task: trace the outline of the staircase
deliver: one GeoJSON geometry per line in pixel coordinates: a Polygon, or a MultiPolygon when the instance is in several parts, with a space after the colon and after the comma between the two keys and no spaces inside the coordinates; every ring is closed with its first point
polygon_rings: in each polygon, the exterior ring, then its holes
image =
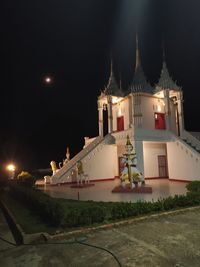
{"type": "Polygon", "coordinates": [[[90,159],[94,153],[95,150],[97,153],[100,152],[100,151],[104,145],[113,144],[115,143],[115,138],[110,134],[108,134],[104,137],[98,136],[89,144],[85,147],[81,151],[59,170],[56,174],[51,177],[51,182],[50,182],[52,185],[65,183],[71,181],[72,172],[76,166],[76,163],[81,160],[82,162],[86,157],[90,159]]]}
{"type": "Polygon", "coordinates": [[[190,133],[184,130],[181,136],[181,137],[174,135],[176,134],[171,133],[171,142],[168,142],[167,144],[168,166],[168,170],[170,179],[172,179],[186,181],[200,180],[200,141],[197,139],[190,133]]]}
{"type": "Polygon", "coordinates": [[[191,133],[185,130],[184,130],[182,135],[181,137],[184,142],[185,142],[193,149],[197,152],[200,153],[200,141],[197,137],[192,134],[192,131],[191,133]]]}

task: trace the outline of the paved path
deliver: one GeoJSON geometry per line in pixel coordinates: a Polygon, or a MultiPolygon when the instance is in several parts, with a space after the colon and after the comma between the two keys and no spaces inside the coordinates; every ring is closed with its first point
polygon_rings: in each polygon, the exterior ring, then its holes
{"type": "MultiPolygon", "coordinates": [[[[95,232],[88,235],[87,242],[94,245],[101,246],[110,250],[118,257],[124,267],[198,267],[200,266],[200,208],[180,213],[181,214],[166,215],[137,222],[111,229],[95,232]]],[[[15,266],[20,267],[82,267],[113,267],[118,266],[112,256],[107,253],[97,249],[84,246],[77,244],[71,245],[57,245],[27,246],[15,247],[1,252],[0,259],[0,267],[11,267],[15,266]]]]}

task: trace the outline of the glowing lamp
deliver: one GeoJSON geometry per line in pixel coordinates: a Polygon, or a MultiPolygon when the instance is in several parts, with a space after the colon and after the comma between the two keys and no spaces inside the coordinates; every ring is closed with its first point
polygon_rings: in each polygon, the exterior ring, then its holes
{"type": "Polygon", "coordinates": [[[122,114],[121,107],[119,107],[118,112],[118,116],[121,116],[122,114]]]}
{"type": "Polygon", "coordinates": [[[157,109],[159,113],[160,111],[161,113],[161,106],[159,104],[157,109]]]}
{"type": "Polygon", "coordinates": [[[14,172],[15,170],[15,166],[13,164],[9,164],[6,169],[9,171],[14,172]]]}

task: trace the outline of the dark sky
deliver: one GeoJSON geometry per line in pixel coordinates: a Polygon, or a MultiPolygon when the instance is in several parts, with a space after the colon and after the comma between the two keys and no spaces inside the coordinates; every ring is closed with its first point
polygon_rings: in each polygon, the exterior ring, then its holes
{"type": "Polygon", "coordinates": [[[112,54],[116,76],[118,80],[122,76],[122,83],[125,90],[133,77],[135,57],[135,34],[137,29],[139,36],[143,69],[149,81],[154,84],[158,81],[162,62],[162,39],[164,39],[167,65],[171,75],[183,89],[184,93],[185,123],[188,130],[200,131],[199,117],[200,111],[199,99],[200,31],[200,4],[198,0],[78,0],[28,0],[4,0],[0,7],[1,42],[3,46],[1,50],[1,99],[0,164],[13,160],[22,169],[30,169],[48,167],[51,160],[61,161],[65,157],[66,147],[70,146],[72,156],[83,148],[83,136],[97,136],[98,130],[97,97],[106,84],[109,76],[110,60],[112,54]],[[45,85],[42,78],[46,75],[52,75],[55,82],[50,86],[45,85]]]}

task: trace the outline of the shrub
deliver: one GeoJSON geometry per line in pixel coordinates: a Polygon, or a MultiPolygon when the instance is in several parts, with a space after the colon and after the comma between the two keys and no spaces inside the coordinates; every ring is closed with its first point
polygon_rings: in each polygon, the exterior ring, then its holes
{"type": "Polygon", "coordinates": [[[118,220],[145,214],[171,210],[173,209],[191,206],[200,205],[200,194],[195,191],[190,191],[185,195],[177,195],[163,199],[159,199],[155,202],[139,201],[135,203],[121,202],[111,203],[87,201],[68,200],[52,198],[41,191],[34,188],[23,187],[11,182],[10,187],[10,192],[14,198],[20,201],[36,214],[37,214],[47,223],[54,226],[75,227],[94,224],[95,223],[101,223],[110,220],[118,220]]]}
{"type": "Polygon", "coordinates": [[[37,214],[45,221],[50,225],[59,225],[63,215],[63,210],[62,206],[52,199],[47,195],[36,189],[32,188],[24,187],[11,183],[10,186],[10,192],[12,196],[26,206],[36,214],[37,214]]]}
{"type": "Polygon", "coordinates": [[[17,179],[17,183],[21,185],[32,187],[35,184],[36,178],[29,173],[30,172],[22,171],[19,175],[18,173],[17,179]]]}
{"type": "Polygon", "coordinates": [[[195,192],[200,194],[200,181],[194,181],[190,182],[190,183],[186,185],[187,190],[190,192],[195,192]]]}

